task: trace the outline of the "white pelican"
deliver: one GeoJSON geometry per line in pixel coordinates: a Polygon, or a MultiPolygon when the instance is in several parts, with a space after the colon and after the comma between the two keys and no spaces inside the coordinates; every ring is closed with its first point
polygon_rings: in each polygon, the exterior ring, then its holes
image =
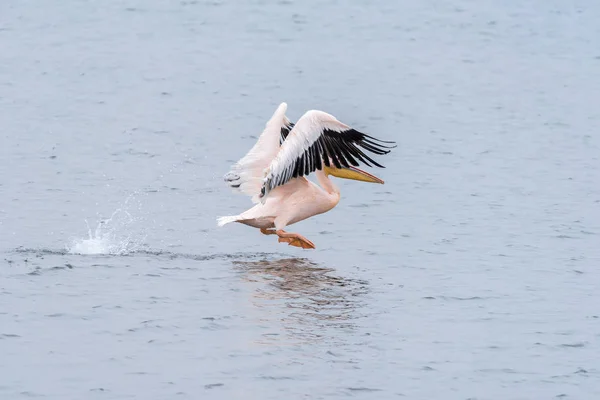
{"type": "Polygon", "coordinates": [[[254,147],[234,165],[223,179],[234,189],[250,196],[256,205],[239,215],[218,217],[218,227],[233,222],[237,222],[259,229],[265,235],[277,234],[280,242],[305,249],[316,248],[313,243],[300,234],[285,232],[284,227],[335,208],[340,199],[340,191],[327,176],[384,184],[382,180],[357,168],[358,161],[384,168],[365,154],[362,149],[378,155],[387,154],[393,146],[383,145],[395,143],[383,141],[355,130],[325,112],[314,110],[306,112],[294,125],[285,115],[287,104],[282,102],[268,122],[254,147]],[[314,172],[320,187],[304,177],[314,172]]]}

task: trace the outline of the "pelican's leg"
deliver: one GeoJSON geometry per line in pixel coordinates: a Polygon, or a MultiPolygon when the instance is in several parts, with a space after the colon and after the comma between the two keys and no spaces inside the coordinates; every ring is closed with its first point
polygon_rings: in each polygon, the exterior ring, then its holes
{"type": "Polygon", "coordinates": [[[276,233],[275,229],[272,229],[260,228],[260,232],[265,235],[271,235],[276,234],[276,233]]]}
{"type": "Polygon", "coordinates": [[[289,233],[282,230],[276,230],[275,234],[276,233],[279,237],[279,242],[286,242],[290,245],[297,247],[300,247],[304,249],[314,249],[315,245],[312,242],[301,235],[296,233],[289,233]]]}

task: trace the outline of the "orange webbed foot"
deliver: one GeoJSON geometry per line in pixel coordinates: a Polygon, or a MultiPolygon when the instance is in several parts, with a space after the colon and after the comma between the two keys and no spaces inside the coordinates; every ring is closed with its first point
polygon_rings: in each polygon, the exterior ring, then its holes
{"type": "Polygon", "coordinates": [[[316,247],[314,243],[299,234],[293,233],[289,233],[279,230],[276,232],[279,237],[278,241],[287,243],[292,246],[301,248],[306,249],[315,249],[316,247]]]}

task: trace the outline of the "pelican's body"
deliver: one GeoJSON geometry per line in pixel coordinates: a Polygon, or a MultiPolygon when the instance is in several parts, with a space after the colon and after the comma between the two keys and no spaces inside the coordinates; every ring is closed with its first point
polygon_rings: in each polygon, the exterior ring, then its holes
{"type": "Polygon", "coordinates": [[[350,165],[358,165],[355,157],[366,163],[370,162],[382,167],[363,153],[358,147],[381,155],[390,152],[378,140],[354,130],[338,121],[332,116],[320,111],[308,111],[294,126],[285,115],[287,105],[282,103],[267,124],[258,141],[248,154],[234,165],[225,178],[231,187],[251,196],[256,205],[248,210],[236,216],[220,217],[218,221],[219,226],[232,222],[237,222],[260,229],[263,234],[277,234],[280,242],[303,248],[315,248],[313,243],[301,235],[283,231],[285,227],[316,215],[329,211],[340,202],[340,190],[329,180],[329,175],[375,183],[384,183],[380,179],[350,165]],[[315,172],[319,186],[303,176],[315,172]]]}
{"type": "Polygon", "coordinates": [[[340,199],[339,190],[325,177],[323,171],[317,171],[316,174],[319,178],[320,183],[328,182],[328,188],[322,188],[303,177],[294,178],[288,183],[273,190],[263,204],[259,203],[239,216],[238,222],[257,228],[266,229],[286,226],[328,211],[335,207],[340,199]]]}

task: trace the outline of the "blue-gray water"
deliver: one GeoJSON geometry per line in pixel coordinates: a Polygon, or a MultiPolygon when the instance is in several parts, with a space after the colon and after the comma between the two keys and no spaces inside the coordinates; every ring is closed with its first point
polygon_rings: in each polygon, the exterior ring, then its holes
{"type": "Polygon", "coordinates": [[[29,1],[2,1],[0,17],[0,398],[83,399],[389,399],[592,399],[600,397],[600,5],[593,1],[436,1],[428,2],[312,1],[29,1]],[[251,205],[246,197],[231,194],[220,177],[250,148],[278,103],[289,103],[289,116],[295,120],[310,108],[322,109],[360,130],[400,145],[380,161],[388,167],[374,172],[386,181],[385,187],[338,180],[343,199],[333,211],[290,227],[315,242],[317,251],[292,248],[243,225],[216,228],[215,216],[240,213],[251,205]]]}

